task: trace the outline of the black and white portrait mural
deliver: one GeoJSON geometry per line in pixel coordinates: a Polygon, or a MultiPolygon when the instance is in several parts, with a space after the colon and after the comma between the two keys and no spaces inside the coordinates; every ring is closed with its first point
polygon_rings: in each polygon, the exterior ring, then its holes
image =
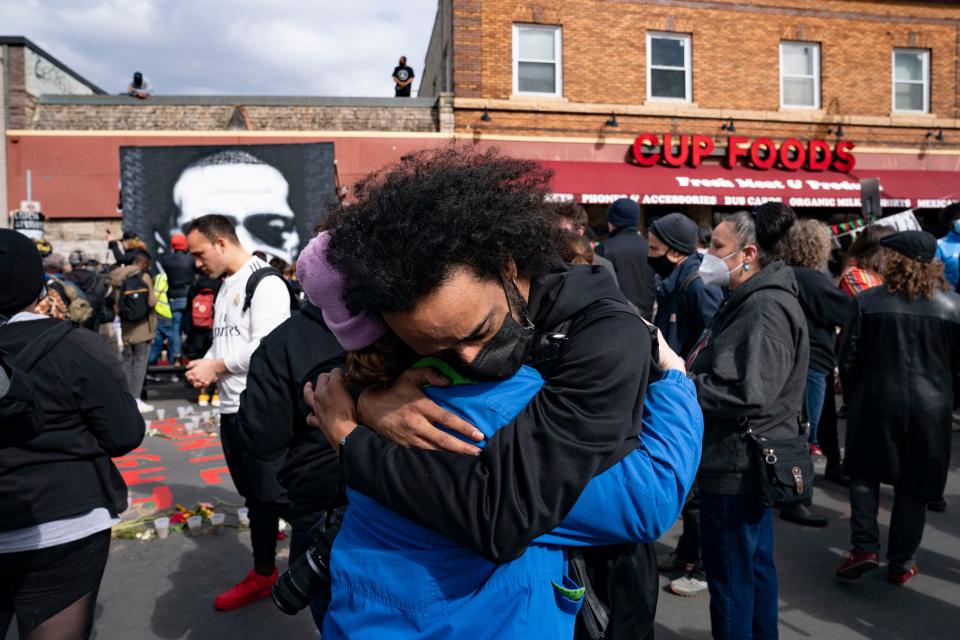
{"type": "Polygon", "coordinates": [[[166,252],[171,235],[195,218],[214,212],[233,218],[240,241],[250,251],[262,251],[271,257],[279,257],[289,262],[296,257],[312,236],[314,227],[322,221],[331,203],[336,200],[333,143],[294,144],[120,147],[123,230],[136,232],[154,254],[166,252]]]}

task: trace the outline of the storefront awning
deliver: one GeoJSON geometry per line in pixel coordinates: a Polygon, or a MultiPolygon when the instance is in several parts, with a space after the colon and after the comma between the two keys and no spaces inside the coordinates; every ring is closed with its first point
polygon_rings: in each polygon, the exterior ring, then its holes
{"type": "Polygon", "coordinates": [[[602,163],[559,161],[541,161],[541,165],[553,171],[552,193],[555,200],[591,204],[608,204],[621,197],[633,198],[642,204],[661,205],[696,205],[738,207],[751,207],[770,201],[783,201],[796,208],[860,208],[860,178],[879,178],[881,186],[881,206],[890,209],[941,208],[950,202],[960,200],[960,172],[929,171],[855,170],[851,173],[772,170],[762,171],[746,168],[729,169],[719,165],[706,165],[696,168],[675,168],[663,166],[641,167],[625,163],[602,163]]]}

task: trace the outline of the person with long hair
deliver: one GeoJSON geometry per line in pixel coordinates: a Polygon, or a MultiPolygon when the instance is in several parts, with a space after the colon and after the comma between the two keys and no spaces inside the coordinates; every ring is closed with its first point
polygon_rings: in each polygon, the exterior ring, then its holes
{"type": "Polygon", "coordinates": [[[880,240],[894,233],[893,229],[884,225],[874,224],[866,227],[860,232],[847,251],[843,270],[840,280],[840,289],[852,298],[864,290],[883,284],[880,272],[882,266],[880,240]]]}
{"type": "Polygon", "coordinates": [[[877,520],[880,483],[893,485],[895,494],[887,550],[889,582],[902,586],[919,573],[914,557],[922,538],[927,503],[942,499],[948,472],[951,447],[952,412],[957,406],[960,369],[960,296],[947,289],[943,263],[934,260],[938,243],[930,233],[906,230],[881,239],[883,285],[861,293],[856,300],[856,309],[842,339],[840,370],[848,411],[844,469],[850,477],[851,547],[836,572],[837,577],[851,580],[879,567],[880,540],[877,520]]]}
{"type": "Polygon", "coordinates": [[[797,299],[798,287],[794,273],[781,261],[789,231],[797,219],[791,207],[778,203],[767,203],[752,212],[737,212],[716,225],[710,247],[699,270],[705,283],[729,288],[730,293],[688,360],[705,420],[704,450],[699,475],[702,558],[711,598],[710,607],[713,637],[718,640],[778,637],[777,572],[774,564],[772,510],[762,499],[760,466],[747,430],[770,440],[786,441],[797,438],[810,351],[806,319],[797,299]]]}

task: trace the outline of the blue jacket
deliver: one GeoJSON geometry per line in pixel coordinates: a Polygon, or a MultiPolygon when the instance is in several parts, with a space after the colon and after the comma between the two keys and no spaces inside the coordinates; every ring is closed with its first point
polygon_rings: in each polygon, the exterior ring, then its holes
{"type": "Polygon", "coordinates": [[[669,346],[682,358],[686,358],[715,314],[723,299],[723,291],[720,287],[704,284],[698,273],[702,258],[699,254],[693,254],[675,269],[672,274],[658,283],[657,290],[657,312],[654,323],[661,331],[669,346]],[[685,282],[688,282],[685,291],[681,291],[685,282]]]}
{"type": "Polygon", "coordinates": [[[955,230],[951,229],[945,236],[938,240],[938,245],[936,257],[944,263],[945,267],[945,276],[953,289],[957,288],[958,280],[960,277],[960,234],[955,230]]]}
{"type": "MultiPolygon", "coordinates": [[[[339,638],[399,639],[469,637],[473,640],[535,637],[573,638],[573,626],[584,591],[567,576],[563,545],[594,545],[655,540],[675,522],[694,477],[699,462],[703,423],[692,381],[673,370],[647,389],[642,432],[635,452],[593,479],[559,527],[536,540],[518,559],[499,565],[488,561],[432,531],[414,523],[356,491],[347,489],[350,504],[331,556],[332,598],[322,629],[324,640],[339,638]]],[[[426,389],[431,399],[475,424],[488,437],[511,421],[544,384],[535,369],[524,367],[507,381],[426,389]]]]}

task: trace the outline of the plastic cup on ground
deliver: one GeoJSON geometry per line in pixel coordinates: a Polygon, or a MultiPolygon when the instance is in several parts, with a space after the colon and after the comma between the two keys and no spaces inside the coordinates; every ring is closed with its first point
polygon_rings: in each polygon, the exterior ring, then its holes
{"type": "Polygon", "coordinates": [[[184,417],[187,413],[187,407],[182,406],[178,406],[177,408],[178,418],[183,419],[184,417]]]}
{"type": "Polygon", "coordinates": [[[201,534],[202,524],[202,516],[197,515],[187,518],[187,526],[190,533],[195,536],[201,534]]]}
{"type": "Polygon", "coordinates": [[[157,408],[156,410],[157,420],[159,421],[163,421],[165,417],[165,409],[161,408],[157,408]]]}
{"type": "Polygon", "coordinates": [[[223,532],[225,518],[225,514],[221,513],[213,513],[210,518],[213,529],[214,534],[218,535],[223,532]]]}
{"type": "Polygon", "coordinates": [[[163,539],[167,538],[169,531],[169,526],[170,522],[169,518],[165,517],[161,517],[154,520],[154,525],[157,535],[158,539],[163,539]]]}
{"type": "Polygon", "coordinates": [[[249,509],[245,507],[240,507],[237,512],[237,516],[240,524],[245,526],[249,526],[250,522],[249,517],[249,509]]]}

